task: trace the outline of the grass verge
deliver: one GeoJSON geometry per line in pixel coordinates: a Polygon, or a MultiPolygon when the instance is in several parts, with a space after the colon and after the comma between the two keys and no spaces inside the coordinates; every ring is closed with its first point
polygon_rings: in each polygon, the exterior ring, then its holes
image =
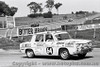
{"type": "Polygon", "coordinates": [[[0,49],[6,49],[4,50],[11,49],[19,49],[19,45],[20,43],[10,40],[6,38],[0,38],[0,49]]]}

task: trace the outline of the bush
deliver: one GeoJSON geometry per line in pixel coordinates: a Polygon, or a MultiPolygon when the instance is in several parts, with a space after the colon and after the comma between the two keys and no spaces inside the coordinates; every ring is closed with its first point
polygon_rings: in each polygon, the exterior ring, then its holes
{"type": "Polygon", "coordinates": [[[78,11],[74,14],[82,14],[86,15],[90,13],[87,11],[78,11]]]}
{"type": "Polygon", "coordinates": [[[43,16],[45,18],[52,18],[53,14],[52,16],[52,12],[47,12],[49,13],[44,13],[43,16]]]}
{"type": "Polygon", "coordinates": [[[40,14],[29,14],[28,17],[32,18],[41,17],[42,16],[41,12],[40,14]]]}

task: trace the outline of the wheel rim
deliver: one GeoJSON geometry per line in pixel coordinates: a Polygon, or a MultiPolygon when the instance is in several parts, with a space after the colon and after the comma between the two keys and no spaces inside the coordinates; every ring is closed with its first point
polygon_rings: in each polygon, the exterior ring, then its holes
{"type": "Polygon", "coordinates": [[[61,56],[63,59],[67,59],[68,57],[68,53],[65,51],[64,50],[61,54],[61,56]]]}
{"type": "Polygon", "coordinates": [[[27,51],[27,56],[29,57],[33,57],[33,52],[31,51],[27,51]]]}

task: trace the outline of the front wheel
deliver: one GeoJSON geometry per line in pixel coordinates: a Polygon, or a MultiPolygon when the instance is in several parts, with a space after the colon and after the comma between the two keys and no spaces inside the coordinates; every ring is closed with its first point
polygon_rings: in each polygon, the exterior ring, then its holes
{"type": "Polygon", "coordinates": [[[68,50],[64,49],[60,50],[60,57],[65,60],[70,58],[68,57],[70,56],[68,50]]]}
{"type": "Polygon", "coordinates": [[[33,50],[27,50],[26,53],[27,57],[31,58],[35,56],[33,50]]]}

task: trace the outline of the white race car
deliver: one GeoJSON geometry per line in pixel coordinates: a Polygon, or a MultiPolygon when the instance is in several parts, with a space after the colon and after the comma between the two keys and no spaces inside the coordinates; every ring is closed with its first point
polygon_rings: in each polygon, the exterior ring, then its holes
{"type": "Polygon", "coordinates": [[[42,55],[47,56],[59,56],[63,59],[67,59],[72,55],[77,55],[82,58],[86,56],[85,55],[89,52],[91,52],[93,48],[92,47],[92,41],[90,40],[76,39],[72,39],[68,32],[60,31],[45,31],[47,32],[42,32],[34,34],[29,42],[24,42],[20,44],[20,49],[22,53],[27,53],[25,54],[29,57],[32,57],[40,55],[41,57],[41,55],[44,56],[42,55]]]}

